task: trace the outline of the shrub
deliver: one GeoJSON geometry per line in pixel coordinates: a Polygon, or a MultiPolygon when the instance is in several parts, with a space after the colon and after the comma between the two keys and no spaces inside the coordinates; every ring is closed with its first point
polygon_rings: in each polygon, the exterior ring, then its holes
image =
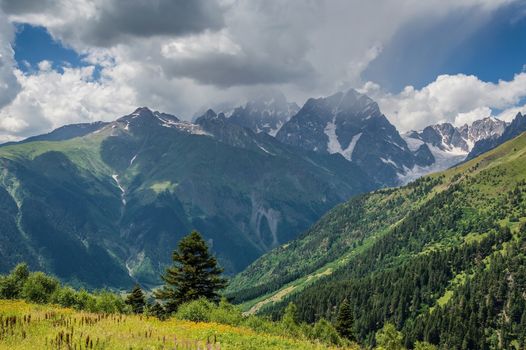
{"type": "Polygon", "coordinates": [[[339,346],[343,344],[342,338],[339,336],[338,332],[332,324],[326,320],[322,318],[314,324],[309,338],[318,340],[326,344],[331,344],[339,346]]]}
{"type": "Polygon", "coordinates": [[[180,305],[175,315],[176,319],[198,322],[210,322],[210,317],[211,311],[215,306],[213,303],[203,298],[195,301],[188,302],[180,305]]]}
{"type": "Polygon", "coordinates": [[[23,263],[17,265],[11,272],[9,275],[0,277],[0,298],[9,299],[15,299],[21,297],[22,288],[24,284],[29,276],[29,270],[27,264],[23,263]]]}
{"type": "Polygon", "coordinates": [[[243,324],[247,327],[252,329],[257,332],[266,333],[276,333],[280,331],[276,324],[259,316],[251,315],[244,319],[243,324]]]}
{"type": "Polygon", "coordinates": [[[158,319],[163,320],[167,318],[167,313],[163,306],[160,303],[156,302],[154,304],[146,305],[144,312],[146,315],[151,316],[157,317],[158,319]]]}
{"type": "Polygon", "coordinates": [[[415,344],[414,350],[437,350],[437,348],[435,345],[425,342],[423,342],[417,341],[415,344]]]}
{"type": "Polygon", "coordinates": [[[95,294],[96,303],[95,301],[95,312],[112,313],[123,313],[129,311],[129,309],[126,305],[124,301],[120,296],[113,293],[109,291],[104,290],[95,294]]]}
{"type": "Polygon", "coordinates": [[[222,299],[217,306],[214,303],[210,311],[210,321],[213,322],[235,326],[241,325],[244,319],[241,310],[237,307],[229,303],[224,299],[222,299]]]}
{"type": "Polygon", "coordinates": [[[293,303],[289,303],[285,309],[280,323],[285,331],[295,336],[300,335],[300,328],[297,322],[297,306],[293,303]]]}
{"type": "Polygon", "coordinates": [[[77,296],[77,303],[74,307],[79,310],[84,310],[94,312],[96,311],[96,297],[91,294],[84,289],[82,289],[77,292],[76,298],[77,296]]]}
{"type": "Polygon", "coordinates": [[[21,292],[21,296],[28,301],[38,303],[45,303],[49,302],[53,293],[58,289],[60,285],[58,280],[45,274],[41,272],[35,272],[30,274],[24,283],[21,292]]]}
{"type": "Polygon", "coordinates": [[[401,350],[405,349],[402,344],[403,336],[401,332],[397,331],[394,325],[390,323],[386,323],[376,334],[375,338],[377,343],[377,348],[375,349],[382,350],[401,350]]]}
{"type": "Polygon", "coordinates": [[[55,291],[51,297],[50,302],[65,307],[69,307],[78,308],[78,304],[79,300],[76,291],[70,287],[64,286],[66,287],[59,288],[55,291]]]}

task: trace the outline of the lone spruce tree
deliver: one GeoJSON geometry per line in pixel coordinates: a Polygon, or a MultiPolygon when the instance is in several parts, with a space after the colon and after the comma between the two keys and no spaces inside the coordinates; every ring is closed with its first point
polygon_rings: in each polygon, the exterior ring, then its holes
{"type": "Polygon", "coordinates": [[[352,330],[353,324],[353,317],[351,307],[347,299],[344,299],[342,303],[339,308],[339,311],[337,317],[336,324],[336,328],[339,334],[343,337],[350,340],[355,340],[355,338],[352,330]]]}
{"type": "Polygon", "coordinates": [[[138,284],[136,284],[126,299],[126,304],[130,305],[133,313],[138,314],[143,313],[145,308],[146,304],[145,296],[142,290],[138,284]]]}
{"type": "Polygon", "coordinates": [[[201,298],[205,298],[215,302],[219,301],[220,297],[218,291],[226,286],[226,280],[220,276],[223,271],[217,264],[215,257],[211,256],[208,250],[206,243],[198,232],[194,231],[179,242],[178,246],[178,250],[174,251],[172,255],[173,265],[166,269],[165,275],[160,276],[165,283],[164,286],[155,292],[155,297],[163,302],[165,310],[169,313],[176,311],[179,305],[183,303],[201,298]]]}

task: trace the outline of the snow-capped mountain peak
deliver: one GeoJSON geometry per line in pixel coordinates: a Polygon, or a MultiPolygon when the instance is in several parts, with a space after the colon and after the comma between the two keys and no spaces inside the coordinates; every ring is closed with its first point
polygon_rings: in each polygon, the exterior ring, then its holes
{"type": "Polygon", "coordinates": [[[281,127],[299,110],[299,106],[295,103],[287,101],[285,96],[280,92],[272,91],[264,94],[255,99],[249,101],[243,106],[235,108],[231,113],[227,113],[229,120],[234,123],[248,128],[257,133],[264,132],[274,137],[281,127]]]}
{"type": "Polygon", "coordinates": [[[466,141],[469,146],[470,152],[473,148],[474,144],[478,141],[489,138],[498,137],[503,134],[507,124],[503,121],[493,117],[486,117],[486,118],[475,121],[469,126],[466,124],[458,129],[462,136],[466,141]]]}
{"type": "Polygon", "coordinates": [[[427,146],[434,159],[433,163],[427,166],[416,166],[410,169],[407,169],[399,175],[402,183],[406,183],[428,173],[446,169],[465,160],[477,142],[483,140],[497,138],[501,136],[506,128],[506,122],[492,117],[488,117],[483,119],[475,121],[470,125],[466,124],[460,127],[455,127],[449,123],[445,123],[428,126],[421,131],[411,131],[402,135],[411,150],[415,151],[418,147],[427,146]]]}
{"type": "Polygon", "coordinates": [[[280,141],[310,151],[325,154],[339,154],[360,167],[379,183],[393,185],[397,182],[396,174],[407,168],[411,168],[416,164],[426,164],[428,156],[424,154],[414,155],[396,129],[381,112],[377,103],[365,95],[352,89],[344,92],[339,92],[327,97],[309,99],[296,115],[291,118],[281,129],[275,137],[280,141]]]}

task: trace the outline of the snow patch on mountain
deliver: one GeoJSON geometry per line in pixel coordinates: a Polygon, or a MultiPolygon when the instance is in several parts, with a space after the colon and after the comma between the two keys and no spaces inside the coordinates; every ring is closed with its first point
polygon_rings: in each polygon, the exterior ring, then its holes
{"type": "Polygon", "coordinates": [[[335,117],[330,122],[328,122],[324,130],[325,135],[327,135],[328,139],[327,147],[327,151],[332,154],[335,153],[341,153],[342,149],[340,144],[337,138],[336,131],[335,117]]]}
{"type": "Polygon", "coordinates": [[[356,145],[362,135],[361,132],[353,136],[350,142],[348,147],[346,149],[342,149],[341,145],[336,134],[336,129],[335,116],[332,121],[328,122],[324,130],[325,135],[327,135],[328,139],[327,146],[327,150],[330,154],[339,153],[343,155],[347,160],[351,161],[353,152],[356,145]]]}
{"type": "Polygon", "coordinates": [[[171,119],[164,117],[159,113],[155,111],[154,115],[161,121],[163,127],[174,128],[186,132],[190,134],[212,136],[212,135],[204,130],[200,125],[185,121],[181,121],[177,119],[171,119]]]}
{"type": "Polygon", "coordinates": [[[416,152],[425,142],[419,139],[411,137],[404,137],[404,135],[402,135],[402,136],[406,142],[406,143],[408,147],[412,152],[416,152]]]}
{"type": "Polygon", "coordinates": [[[429,166],[420,166],[416,165],[411,169],[404,167],[403,171],[398,173],[398,178],[402,186],[421,177],[430,173],[441,171],[449,168],[461,162],[466,158],[467,154],[466,152],[456,150],[454,151],[446,151],[432,145],[427,145],[435,159],[435,162],[429,166]]]}

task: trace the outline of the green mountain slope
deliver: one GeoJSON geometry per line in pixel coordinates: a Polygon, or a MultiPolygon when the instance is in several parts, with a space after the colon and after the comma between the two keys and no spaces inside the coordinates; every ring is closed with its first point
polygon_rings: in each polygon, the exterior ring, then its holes
{"type": "Polygon", "coordinates": [[[229,274],[241,270],[264,252],[295,237],[334,205],[357,193],[369,190],[374,186],[360,170],[339,156],[323,156],[295,151],[264,134],[257,134],[236,125],[226,123],[212,111],[201,118],[200,125],[183,122],[172,116],[143,108],[114,122],[100,125],[76,138],[74,127],[60,140],[43,140],[0,146],[0,271],[8,271],[16,262],[27,261],[35,268],[44,269],[69,282],[95,287],[105,286],[126,287],[134,280],[155,284],[179,239],[193,229],[201,230],[229,274]]]}
{"type": "Polygon", "coordinates": [[[405,332],[407,345],[421,338],[446,348],[523,348],[526,340],[525,328],[526,260],[526,133],[522,135],[473,160],[444,172],[422,178],[402,188],[381,190],[354,198],[331,211],[295,241],[280,247],[261,257],[233,280],[228,294],[248,311],[277,316],[288,302],[296,302],[303,320],[313,321],[322,317],[334,319],[336,307],[347,297],[354,311],[354,332],[361,341],[373,343],[373,333],[389,320],[405,332]]]}

